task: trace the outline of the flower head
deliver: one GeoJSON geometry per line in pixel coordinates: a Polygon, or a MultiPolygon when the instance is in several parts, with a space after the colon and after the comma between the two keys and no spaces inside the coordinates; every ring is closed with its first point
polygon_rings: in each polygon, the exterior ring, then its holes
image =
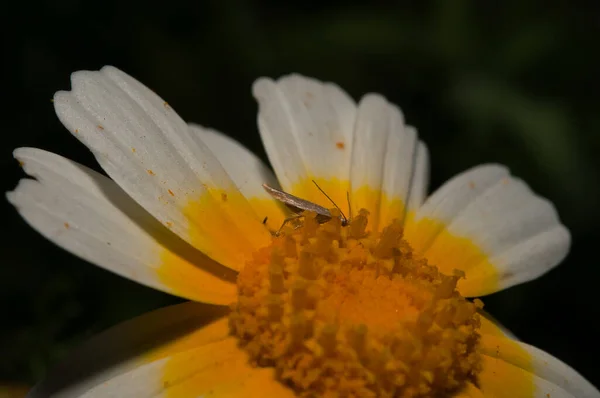
{"type": "Polygon", "coordinates": [[[86,345],[33,392],[33,396],[170,396],[174,397],[227,396],[291,397],[295,396],[402,397],[549,396],[600,397],[600,393],[576,372],[553,357],[514,339],[484,315],[480,299],[469,300],[536,278],[558,264],[568,252],[571,238],[552,205],[499,165],[479,165],[451,179],[427,199],[429,153],[413,128],[406,125],[399,109],[378,95],[368,94],[357,104],[336,85],[294,75],[275,80],[259,79],[252,90],[259,103],[258,127],[275,175],[255,155],[220,133],[184,122],[166,102],[127,74],[108,66],[98,72],[75,72],[72,77],[72,91],[56,93],[53,104],[62,123],[91,150],[110,179],[61,157],[38,149],[20,148],[14,154],[34,180],[24,179],[8,197],[28,223],[52,241],[91,262],[136,281],[197,302],[218,304],[211,308],[192,303],[160,310],[105,333],[86,345]],[[320,215],[307,210],[284,223],[290,212],[262,188],[264,183],[330,210],[320,215]],[[99,348],[115,355],[98,356],[99,348]],[[92,372],[85,363],[93,355],[92,372]]]}

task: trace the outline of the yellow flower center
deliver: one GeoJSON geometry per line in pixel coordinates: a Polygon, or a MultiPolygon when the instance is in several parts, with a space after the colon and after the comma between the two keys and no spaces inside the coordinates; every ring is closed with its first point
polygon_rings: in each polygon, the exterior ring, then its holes
{"type": "Polygon", "coordinates": [[[368,212],[364,210],[346,227],[342,227],[338,214],[332,209],[333,218],[328,222],[319,225],[315,214],[306,213],[302,224],[285,228],[280,237],[274,237],[272,244],[256,253],[241,271],[238,278],[238,302],[232,306],[230,322],[232,332],[257,366],[275,366],[279,378],[302,396],[395,397],[428,397],[444,395],[460,389],[466,382],[475,378],[481,367],[481,359],[478,351],[480,322],[476,310],[482,305],[480,301],[469,302],[458,293],[456,286],[461,274],[449,276],[440,273],[437,268],[415,254],[404,239],[401,223],[396,220],[379,232],[367,232],[368,212]]]}

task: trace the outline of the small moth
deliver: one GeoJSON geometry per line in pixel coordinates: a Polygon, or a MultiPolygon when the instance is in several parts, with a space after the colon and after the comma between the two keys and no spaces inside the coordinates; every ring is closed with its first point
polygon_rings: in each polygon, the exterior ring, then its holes
{"type": "MultiPolygon", "coordinates": [[[[296,215],[286,218],[276,235],[279,235],[279,233],[286,224],[301,217],[304,211],[312,211],[318,214],[317,215],[316,219],[319,224],[324,223],[332,219],[332,214],[327,208],[272,187],[266,184],[263,184],[263,188],[275,199],[285,204],[296,215]]],[[[317,187],[340,212],[339,218],[341,222],[342,226],[347,226],[350,222],[350,218],[346,217],[344,214],[334,201],[313,181],[313,182],[317,187]]],[[[349,193],[348,195],[348,202],[349,200],[349,193]]]]}

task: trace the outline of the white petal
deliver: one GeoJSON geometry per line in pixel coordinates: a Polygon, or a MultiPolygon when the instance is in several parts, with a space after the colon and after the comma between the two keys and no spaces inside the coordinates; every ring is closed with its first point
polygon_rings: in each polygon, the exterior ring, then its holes
{"type": "Polygon", "coordinates": [[[40,383],[29,394],[28,398],[45,398],[50,396],[64,398],[79,397],[93,388],[145,364],[190,349],[226,339],[229,331],[226,319],[213,322],[227,314],[227,309],[190,302],[157,310],[116,326],[94,337],[75,350],[40,383]]]}
{"type": "MultiPolygon", "coordinates": [[[[353,189],[364,186],[376,189],[380,189],[383,183],[383,173],[387,165],[386,160],[391,161],[391,159],[386,159],[386,153],[388,141],[391,131],[404,127],[403,116],[397,108],[390,104],[381,96],[374,94],[370,94],[363,97],[359,104],[357,115],[352,153],[351,180],[353,189]]],[[[392,144],[393,153],[400,150],[401,138],[407,138],[409,151],[413,153],[416,142],[414,137],[403,137],[399,136],[393,136],[392,142],[399,144],[397,145],[392,144]]]]}
{"type": "Polygon", "coordinates": [[[363,97],[359,104],[355,126],[351,165],[351,188],[352,192],[351,201],[353,207],[357,209],[366,209],[370,212],[369,229],[377,230],[380,222],[380,218],[390,218],[389,213],[393,213],[397,218],[402,218],[405,211],[406,199],[410,183],[410,176],[405,170],[411,169],[416,149],[416,133],[410,129],[403,134],[397,130],[404,130],[404,122],[403,117],[399,110],[379,95],[370,94],[363,97]],[[385,190],[395,197],[399,196],[404,201],[392,209],[387,208],[390,203],[381,203],[384,199],[381,193],[385,190]]]}
{"type": "Polygon", "coordinates": [[[394,112],[396,116],[391,122],[395,125],[390,126],[391,131],[388,136],[385,146],[384,165],[382,171],[383,175],[382,186],[382,193],[390,197],[402,198],[406,201],[410,194],[412,173],[406,172],[413,169],[414,163],[417,157],[417,133],[415,129],[404,125],[403,119],[399,113],[394,112]]]}
{"type": "Polygon", "coordinates": [[[168,104],[139,82],[114,67],[105,67],[99,72],[82,71],[72,74],[72,92],[56,92],[54,100],[55,109],[62,123],[78,138],[90,148],[105,171],[131,196],[162,223],[169,226],[178,235],[214,259],[237,270],[255,250],[271,240],[269,232],[261,225],[261,221],[238,191],[226,172],[205,144],[171,108],[168,104]],[[196,203],[202,199],[205,208],[190,212],[190,203],[196,203]],[[214,190],[226,191],[230,200],[222,200],[214,190]]]}
{"type": "Polygon", "coordinates": [[[237,341],[233,336],[229,338],[199,347],[176,353],[169,357],[146,364],[97,386],[82,396],[86,398],[115,397],[123,398],[152,397],[160,398],[177,397],[235,397],[262,398],[266,397],[291,398],[297,396],[294,392],[275,379],[275,369],[267,367],[255,367],[250,364],[247,354],[237,346],[237,341]]]}
{"type": "Polygon", "coordinates": [[[352,137],[356,107],[352,99],[336,85],[329,83],[324,83],[298,75],[284,76],[275,82],[271,79],[261,78],[254,83],[253,93],[259,104],[258,125],[267,154],[283,189],[289,192],[294,192],[294,185],[308,178],[335,178],[346,182],[349,177],[352,137]]]}
{"type": "Polygon", "coordinates": [[[107,178],[74,162],[48,152],[31,148],[20,148],[15,151],[15,156],[22,164],[26,172],[38,180],[22,179],[14,191],[7,194],[9,200],[29,224],[54,243],[86,260],[113,272],[148,286],[194,300],[223,304],[228,304],[236,298],[235,273],[213,261],[175,236],[138,205],[113,182],[107,178]]]}
{"type": "Polygon", "coordinates": [[[567,254],[570,244],[570,233],[561,223],[554,208],[550,202],[534,194],[525,183],[510,176],[506,168],[496,165],[486,165],[473,168],[453,178],[432,195],[417,212],[412,224],[407,229],[407,237],[416,249],[445,272],[449,272],[456,268],[466,272],[466,280],[461,281],[463,294],[478,296],[487,294],[536,278],[558,264],[567,254]],[[469,242],[478,250],[468,249],[465,242],[469,242]]]}
{"type": "Polygon", "coordinates": [[[414,167],[411,180],[408,201],[408,206],[407,211],[411,212],[419,209],[426,197],[428,189],[430,176],[430,168],[429,155],[427,147],[422,141],[419,141],[417,148],[417,154],[414,163],[414,167]]]}
{"type": "Polygon", "coordinates": [[[202,140],[212,152],[216,155],[228,174],[241,192],[247,197],[260,197],[271,199],[262,187],[263,182],[271,186],[277,187],[277,180],[271,170],[253,153],[231,138],[214,130],[193,124],[189,124],[192,131],[200,136],[202,140]]]}
{"type": "MultiPolygon", "coordinates": [[[[535,392],[535,397],[561,397],[594,398],[600,397],[600,392],[576,371],[558,359],[537,348],[521,342],[514,341],[500,337],[485,335],[482,339],[482,352],[486,357],[491,358],[490,364],[494,365],[494,361],[501,361],[530,373],[534,376],[535,392]]],[[[510,380],[506,380],[505,388],[510,391],[510,380]]]]}
{"type": "MultiPolygon", "coordinates": [[[[532,365],[535,369],[536,375],[548,381],[557,387],[566,391],[574,397],[581,398],[600,398],[600,391],[575,370],[563,362],[547,353],[535,347],[520,342],[521,347],[531,355],[532,360],[532,365]]],[[[551,398],[553,395],[549,391],[551,398]]]]}
{"type": "MultiPolygon", "coordinates": [[[[431,195],[417,212],[415,219],[417,221],[424,218],[430,218],[449,223],[470,203],[488,188],[509,175],[508,171],[505,167],[497,165],[482,165],[462,173],[454,177],[448,181],[431,195]]],[[[433,239],[436,236],[429,236],[433,239]]]]}
{"type": "Polygon", "coordinates": [[[418,141],[417,132],[413,127],[406,126],[401,111],[377,94],[368,94],[360,101],[355,125],[351,172],[352,203],[355,208],[365,208],[371,213],[369,225],[374,231],[384,226],[395,218],[403,220],[407,212],[413,210],[421,204],[427,189],[428,175],[428,157],[426,147],[418,141]]]}
{"type": "Polygon", "coordinates": [[[262,217],[268,217],[271,228],[279,228],[286,215],[283,209],[263,188],[261,184],[265,183],[273,187],[278,187],[278,182],[272,171],[253,153],[230,137],[215,131],[193,124],[189,124],[192,131],[200,136],[202,140],[217,157],[239,190],[248,200],[255,213],[262,217]]]}

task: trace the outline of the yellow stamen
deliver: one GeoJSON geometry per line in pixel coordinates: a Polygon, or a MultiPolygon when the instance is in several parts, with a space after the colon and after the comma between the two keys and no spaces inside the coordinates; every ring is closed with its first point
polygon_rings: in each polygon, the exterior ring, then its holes
{"type": "Polygon", "coordinates": [[[456,285],[462,274],[447,276],[416,254],[404,239],[400,221],[395,220],[379,232],[370,232],[367,226],[368,212],[362,209],[348,227],[343,228],[334,208],[332,221],[318,225],[314,214],[307,214],[301,228],[289,228],[268,247],[257,252],[241,271],[238,278],[238,302],[231,307],[230,328],[257,366],[275,366],[279,378],[289,384],[300,396],[415,397],[435,396],[457,390],[475,379],[480,370],[479,337],[480,320],[476,312],[482,303],[466,301],[457,291],[456,285]]]}

